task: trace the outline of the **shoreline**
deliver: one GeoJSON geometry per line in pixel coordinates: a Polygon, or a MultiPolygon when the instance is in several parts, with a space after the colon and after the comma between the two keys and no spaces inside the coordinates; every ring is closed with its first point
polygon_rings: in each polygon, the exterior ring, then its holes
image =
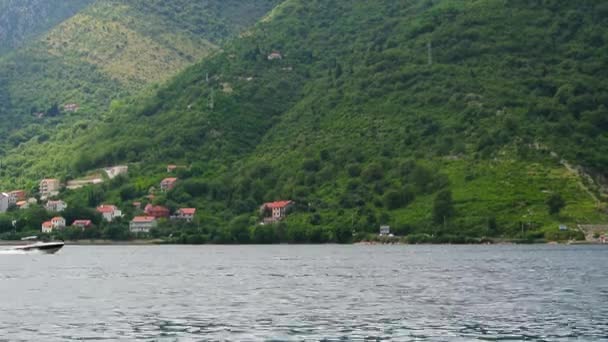
{"type": "MultiPolygon", "coordinates": [[[[497,240],[492,242],[480,243],[418,243],[396,242],[364,241],[355,242],[343,245],[364,246],[391,245],[435,245],[439,246],[464,245],[495,245],[499,246],[504,245],[529,245],[533,244],[538,245],[608,245],[599,242],[589,241],[566,241],[562,242],[552,241],[547,241],[523,242],[515,240],[497,240]]],[[[157,245],[192,246],[197,244],[188,244],[170,243],[161,239],[140,239],[138,240],[124,241],[102,240],[86,240],[64,241],[66,246],[153,246],[157,245]]],[[[32,243],[27,241],[20,241],[0,240],[0,246],[17,246],[32,243]]],[[[199,246],[206,245],[231,245],[236,246],[239,244],[202,244],[199,246]]],[[[333,245],[329,243],[325,244],[307,244],[310,245],[333,245]]],[[[284,245],[287,243],[268,244],[271,245],[284,245]]],[[[307,245],[305,244],[292,244],[295,245],[307,245]]]]}
{"type": "MultiPolygon", "coordinates": [[[[64,242],[66,246],[138,246],[159,245],[164,244],[165,240],[153,239],[148,240],[138,240],[124,241],[102,240],[87,240],[65,241],[64,242]]],[[[31,241],[20,241],[0,240],[0,246],[15,246],[24,245],[32,243],[31,241]]]]}

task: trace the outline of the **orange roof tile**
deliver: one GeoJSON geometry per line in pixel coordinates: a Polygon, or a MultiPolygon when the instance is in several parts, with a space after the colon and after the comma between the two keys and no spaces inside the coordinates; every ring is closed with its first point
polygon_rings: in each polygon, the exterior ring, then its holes
{"type": "Polygon", "coordinates": [[[155,221],[156,219],[155,217],[147,216],[137,216],[133,218],[132,222],[142,223],[151,222],[155,221]]]}
{"type": "Polygon", "coordinates": [[[267,203],[264,204],[265,207],[272,209],[278,208],[282,208],[287,207],[287,206],[292,204],[293,202],[289,200],[285,200],[287,201],[279,201],[267,203]]]}

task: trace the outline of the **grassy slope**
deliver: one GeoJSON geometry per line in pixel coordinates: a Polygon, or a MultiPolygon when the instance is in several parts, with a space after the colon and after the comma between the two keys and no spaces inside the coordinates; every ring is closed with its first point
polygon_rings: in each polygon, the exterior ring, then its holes
{"type": "MultiPolygon", "coordinates": [[[[578,184],[578,177],[567,172],[548,151],[552,149],[572,162],[602,171],[606,136],[602,126],[590,128],[606,105],[603,62],[604,50],[592,48],[604,38],[602,6],[555,3],[484,1],[395,2],[391,1],[286,1],[252,32],[225,47],[225,51],[183,73],[153,96],[115,105],[106,122],[88,136],[76,135],[77,153],[65,175],[119,162],[136,162],[131,182],[141,194],[162,177],[163,164],[171,162],[194,164],[191,179],[160,202],[204,208],[206,216],[225,222],[236,215],[251,214],[261,201],[292,197],[305,206],[289,222],[309,226],[313,216],[306,209],[318,213],[324,226],[355,224],[357,229],[375,231],[378,223],[389,223],[405,232],[432,232],[438,229],[430,223],[432,202],[439,189],[451,189],[456,203],[456,217],[449,222],[449,230],[474,235],[497,234],[515,235],[520,229],[519,221],[532,222],[536,230],[555,229],[557,222],[594,222],[607,220],[596,209],[597,204],[578,184]],[[414,188],[415,201],[394,210],[384,202],[388,192],[414,188]],[[561,192],[569,204],[561,217],[548,216],[544,202],[551,192],[561,192]],[[266,54],[279,49],[285,57],[282,61],[267,61],[266,54]],[[433,65],[427,65],[427,42],[433,41],[433,65]],[[410,169],[413,162],[429,176],[427,182],[410,169]],[[500,231],[489,233],[487,221],[495,216],[500,231]],[[590,32],[600,32],[600,37],[590,38],[590,32]],[[533,148],[548,145],[548,150],[533,148]]],[[[107,188],[106,199],[119,202],[118,188],[107,188]]],[[[67,161],[61,157],[48,165],[67,161]]]]}
{"type": "Polygon", "coordinates": [[[94,0],[73,0],[69,1],[57,0],[0,0],[0,55],[7,53],[20,46],[68,18],[90,4],[94,0]]]}
{"type": "Polygon", "coordinates": [[[140,91],[151,84],[162,82],[182,69],[217,49],[216,45],[256,20],[276,4],[276,0],[263,0],[253,4],[234,1],[178,1],[117,1],[99,1],[57,26],[38,41],[5,57],[0,63],[0,74],[4,78],[0,88],[0,96],[6,99],[0,111],[5,120],[0,130],[7,139],[0,139],[0,148],[14,167],[2,168],[0,174],[16,176],[24,171],[29,175],[39,176],[60,165],[74,136],[98,124],[111,101],[140,91]],[[53,118],[37,119],[31,113],[48,110],[55,102],[60,105],[72,102],[79,103],[82,109],[75,115],[63,115],[53,118]],[[37,164],[32,170],[30,164],[37,164]]]}

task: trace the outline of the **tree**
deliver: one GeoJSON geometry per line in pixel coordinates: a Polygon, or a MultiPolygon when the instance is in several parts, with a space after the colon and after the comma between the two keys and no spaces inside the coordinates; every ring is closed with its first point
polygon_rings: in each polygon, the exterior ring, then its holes
{"type": "Polygon", "coordinates": [[[546,203],[548,207],[549,214],[554,215],[559,214],[564,207],[565,209],[566,203],[562,196],[558,193],[554,193],[547,199],[546,203]]]}
{"type": "Polygon", "coordinates": [[[10,232],[14,229],[11,218],[5,215],[1,215],[3,216],[0,216],[0,233],[10,232]]]}
{"type": "Polygon", "coordinates": [[[413,191],[410,187],[406,187],[405,189],[401,191],[395,190],[391,190],[387,192],[384,196],[384,204],[387,209],[392,210],[402,208],[406,206],[414,200],[415,196],[413,191]]]}
{"type": "Polygon", "coordinates": [[[127,184],[120,189],[120,196],[123,201],[127,201],[135,198],[138,196],[138,192],[135,186],[131,184],[127,184]]]}
{"type": "Polygon", "coordinates": [[[442,224],[450,218],[454,216],[455,212],[453,204],[452,194],[450,190],[443,190],[437,194],[434,201],[433,212],[433,222],[437,224],[442,224]]]}
{"type": "Polygon", "coordinates": [[[47,111],[46,115],[50,117],[54,117],[59,115],[60,114],[60,110],[58,104],[56,103],[54,103],[47,111]]]}

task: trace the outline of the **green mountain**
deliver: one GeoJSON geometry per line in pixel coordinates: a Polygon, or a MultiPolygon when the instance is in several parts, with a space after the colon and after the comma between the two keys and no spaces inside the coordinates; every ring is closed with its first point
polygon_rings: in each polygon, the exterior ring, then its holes
{"type": "Polygon", "coordinates": [[[24,43],[58,24],[64,20],[70,17],[91,3],[94,0],[72,0],[68,1],[54,0],[0,0],[0,55],[20,46],[24,43]]]}
{"type": "Polygon", "coordinates": [[[148,95],[117,101],[95,126],[86,122],[56,127],[57,132],[22,144],[4,159],[2,175],[9,180],[20,174],[24,185],[44,175],[80,176],[106,165],[130,163],[130,178],[63,195],[74,203],[109,201],[125,206],[145,196],[165,176],[166,163],[191,166],[178,172],[180,183],[174,191],[156,196],[155,201],[172,207],[199,207],[201,225],[181,234],[219,242],[276,241],[347,241],[353,231],[359,234],[376,232],[380,224],[390,224],[397,234],[409,234],[413,240],[464,241],[465,237],[506,236],[530,239],[575,237],[574,231],[558,232],[558,224],[597,223],[606,222],[601,181],[608,165],[607,74],[608,6],[590,0],[571,4],[560,1],[390,1],[322,1],[286,0],[240,38],[223,43],[222,50],[194,65],[148,95]],[[278,227],[253,227],[261,202],[292,198],[298,205],[294,214],[278,227]],[[547,204],[564,199],[567,207],[558,214],[549,212],[547,204]]]}
{"type": "MultiPolygon", "coordinates": [[[[56,12],[67,13],[77,12],[21,48],[8,54],[0,60],[0,97],[2,101],[0,115],[7,124],[0,126],[0,149],[6,151],[31,140],[44,141],[50,130],[61,124],[79,124],[84,120],[88,126],[99,120],[99,113],[106,111],[111,101],[143,90],[153,84],[162,82],[207,55],[218,50],[218,44],[244,30],[276,5],[279,0],[264,0],[253,3],[231,0],[227,1],[211,0],[185,1],[104,0],[92,2],[87,8],[75,6],[85,1],[75,1],[69,6],[54,6],[56,12]],[[76,103],[80,109],[75,113],[62,111],[63,104],[76,103]]],[[[43,2],[30,1],[38,7],[13,4],[14,12],[25,6],[32,17],[44,17],[54,1],[43,2]]],[[[23,22],[29,17],[25,15],[16,15],[23,22]]]]}

